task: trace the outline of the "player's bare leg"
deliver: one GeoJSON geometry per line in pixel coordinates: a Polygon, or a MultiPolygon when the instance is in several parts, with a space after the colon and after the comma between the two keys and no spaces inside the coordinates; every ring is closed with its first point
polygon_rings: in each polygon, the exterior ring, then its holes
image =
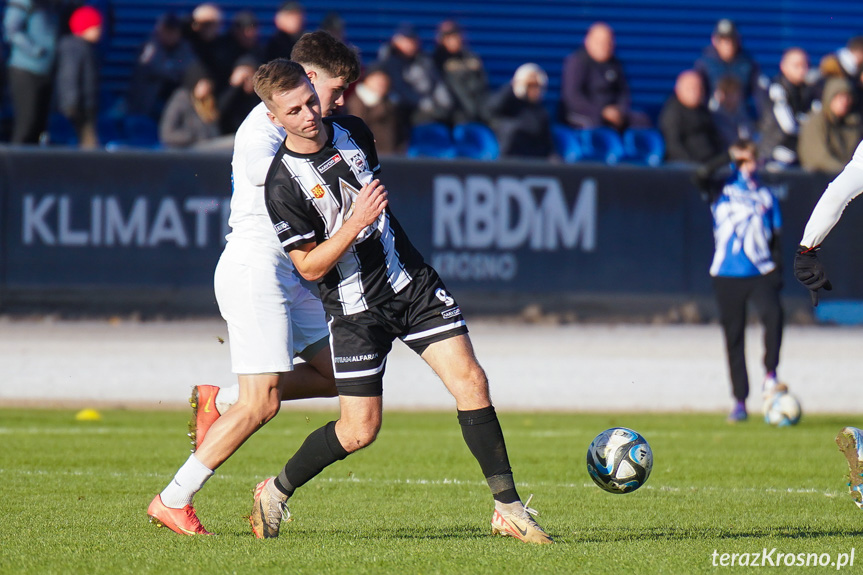
{"type": "MultiPolygon", "coordinates": [[[[283,401],[301,399],[335,397],[337,393],[335,385],[330,351],[328,344],[303,363],[296,363],[293,371],[279,373],[283,401]]],[[[195,452],[200,447],[213,423],[233,405],[239,400],[239,384],[225,388],[215,386],[205,385],[194,386],[190,403],[193,409],[189,435],[195,452]]]]}
{"type": "Polygon", "coordinates": [[[281,374],[242,374],[238,376],[240,384],[239,399],[227,412],[216,420],[207,432],[206,439],[196,451],[195,456],[201,463],[211,470],[215,470],[231,455],[258,429],[278,413],[280,406],[283,382],[285,381],[281,374]]]}
{"type": "Polygon", "coordinates": [[[465,334],[446,339],[429,345],[422,354],[423,358],[439,376],[455,399],[464,440],[480,465],[495,500],[495,508],[491,524],[493,534],[514,537],[522,541],[540,544],[554,543],[532,517],[538,513],[521,502],[514,483],[502,431],[490,398],[487,377],[475,356],[469,337],[465,334]]]}

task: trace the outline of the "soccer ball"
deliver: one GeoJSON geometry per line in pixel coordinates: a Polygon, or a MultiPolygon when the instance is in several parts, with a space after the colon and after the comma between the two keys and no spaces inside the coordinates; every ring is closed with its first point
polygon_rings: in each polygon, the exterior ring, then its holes
{"type": "Polygon", "coordinates": [[[799,422],[801,415],[801,409],[799,401],[791,394],[786,392],[781,392],[772,396],[765,401],[763,409],[765,423],[780,427],[794,425],[799,422]]]}
{"type": "Polygon", "coordinates": [[[652,469],[653,455],[650,446],[643,436],[631,429],[619,427],[605,430],[592,441],[587,451],[587,469],[594,482],[605,491],[617,494],[628,493],[637,489],[646,482],[652,469]]]}

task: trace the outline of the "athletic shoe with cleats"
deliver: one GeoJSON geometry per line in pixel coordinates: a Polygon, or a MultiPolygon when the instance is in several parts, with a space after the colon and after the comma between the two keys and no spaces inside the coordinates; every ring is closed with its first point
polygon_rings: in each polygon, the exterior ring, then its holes
{"type": "Polygon", "coordinates": [[[279,537],[280,524],[291,520],[291,515],[286,500],[279,499],[270,493],[268,484],[272,484],[274,478],[268,478],[257,485],[254,491],[254,497],[253,508],[249,520],[255,537],[259,539],[279,537]]]}
{"type": "Polygon", "coordinates": [[[495,509],[491,523],[493,535],[507,536],[514,537],[525,542],[539,544],[550,544],[554,542],[552,538],[538,525],[532,516],[539,516],[538,512],[528,506],[533,496],[532,494],[524,505],[519,502],[514,504],[506,505],[496,502],[495,509]]]}
{"type": "Polygon", "coordinates": [[[197,517],[194,509],[191,505],[187,505],[181,509],[169,508],[163,504],[159,494],[152,501],[148,508],[147,513],[150,518],[150,522],[155,524],[159,527],[166,527],[179,534],[192,536],[197,535],[213,535],[205,529],[197,517]]]}
{"type": "Polygon", "coordinates": [[[748,416],[746,409],[745,404],[741,402],[738,402],[730,413],[727,418],[727,422],[732,424],[745,421],[747,420],[748,416]]]}
{"type": "Polygon", "coordinates": [[[854,427],[844,427],[836,437],[836,442],[840,450],[846,457],[849,467],[849,487],[851,495],[855,503],[859,508],[863,509],[863,431],[854,427]]]}
{"type": "Polygon", "coordinates": [[[206,434],[210,427],[221,415],[216,406],[216,398],[220,389],[218,386],[206,385],[198,385],[193,387],[192,394],[189,400],[192,410],[192,418],[189,423],[189,435],[192,445],[192,452],[195,452],[200,446],[204,439],[206,434]]]}

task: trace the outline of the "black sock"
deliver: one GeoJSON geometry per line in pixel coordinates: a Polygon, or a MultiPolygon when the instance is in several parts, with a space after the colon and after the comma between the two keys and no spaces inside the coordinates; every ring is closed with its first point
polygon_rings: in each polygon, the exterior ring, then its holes
{"type": "Polygon", "coordinates": [[[275,479],[274,484],[277,489],[289,497],[300,487],[320,473],[323,469],[335,462],[346,458],[349,453],[341,446],[335,431],[335,422],[333,421],[311,433],[275,479]]]}
{"type": "Polygon", "coordinates": [[[458,411],[458,419],[461,426],[463,437],[471,452],[477,460],[488,483],[495,500],[504,503],[512,503],[519,500],[513,479],[503,435],[494,407],[490,406],[482,409],[463,411],[458,411]]]}

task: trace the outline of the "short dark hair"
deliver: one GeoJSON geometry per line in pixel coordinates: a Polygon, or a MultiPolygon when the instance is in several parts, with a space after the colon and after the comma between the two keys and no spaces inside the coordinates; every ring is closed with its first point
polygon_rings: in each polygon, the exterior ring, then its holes
{"type": "Polygon", "coordinates": [[[854,51],[863,51],[863,36],[856,36],[849,39],[846,46],[849,50],[854,51]]]}
{"type": "Polygon", "coordinates": [[[353,83],[358,79],[360,72],[360,61],[358,52],[337,39],[326,31],[319,30],[304,34],[295,44],[290,55],[292,60],[307,68],[315,68],[324,72],[334,78],[339,77],[345,79],[348,84],[353,83]]]}
{"type": "Polygon", "coordinates": [[[309,81],[305,71],[301,65],[293,61],[283,58],[278,58],[260,66],[254,76],[254,90],[269,109],[273,96],[298,88],[304,81],[309,81]]]}

